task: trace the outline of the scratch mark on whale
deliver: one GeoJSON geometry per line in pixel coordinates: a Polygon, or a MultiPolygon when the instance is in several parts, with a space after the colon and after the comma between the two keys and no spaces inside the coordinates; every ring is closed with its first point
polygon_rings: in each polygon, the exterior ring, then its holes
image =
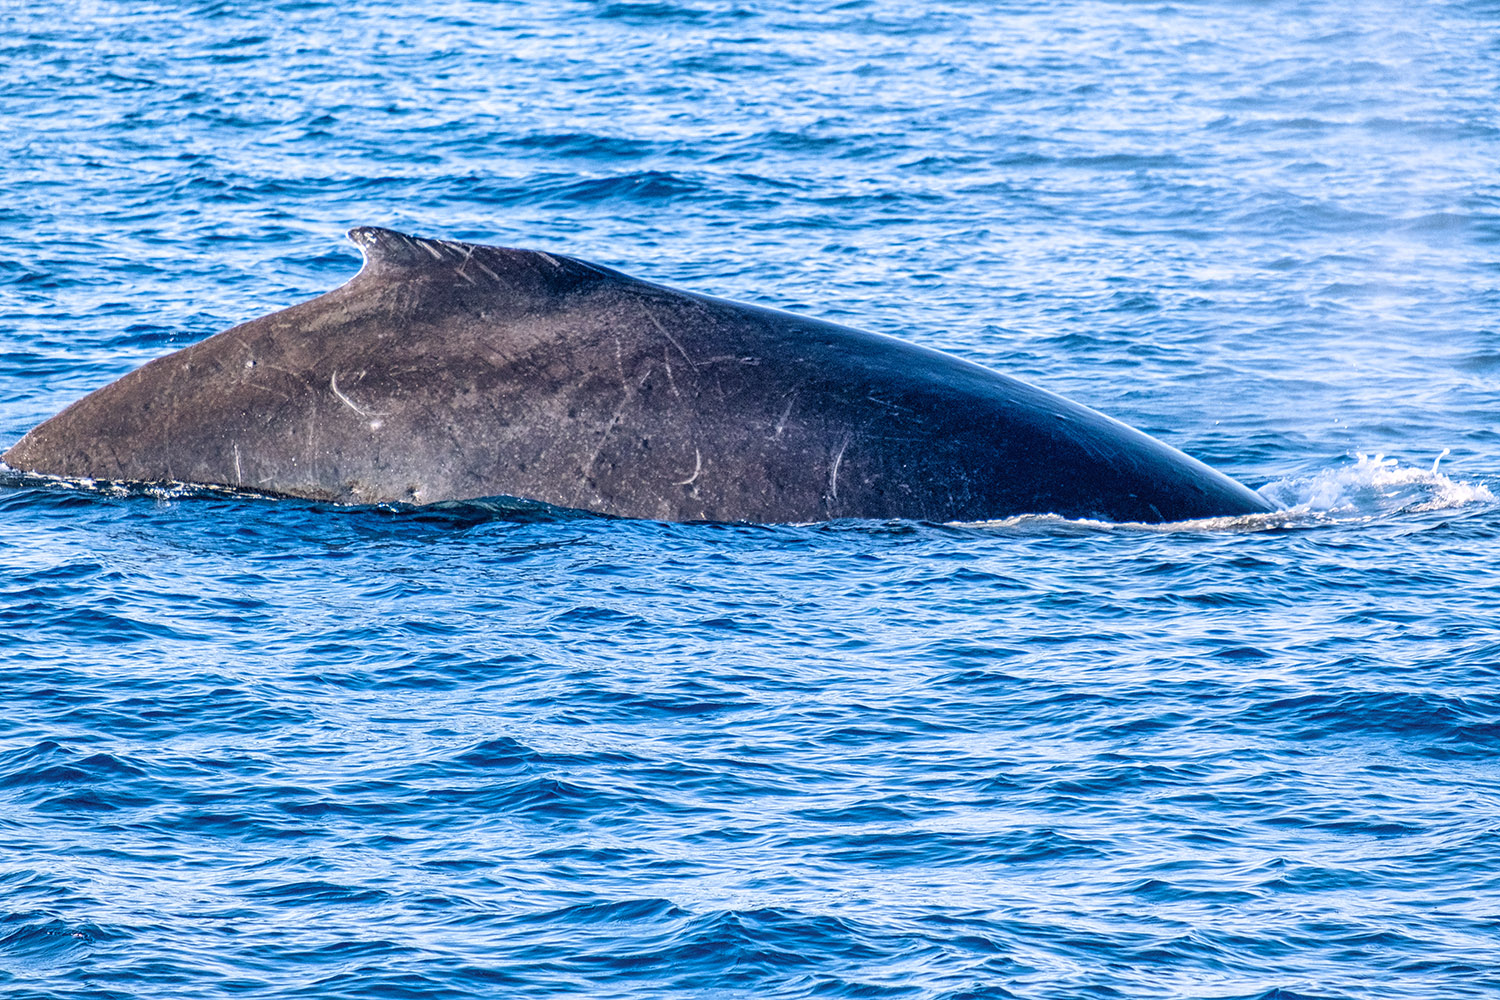
{"type": "Polygon", "coordinates": [[[337,398],[356,413],[367,418],[377,418],[388,414],[388,411],[374,411],[368,410],[358,405],[344,393],[340,389],[337,383],[337,370],[330,376],[330,389],[337,398]]]}
{"type": "Polygon", "coordinates": [[[695,467],[693,473],[686,479],[677,482],[677,485],[686,486],[692,484],[699,476],[702,470],[701,450],[695,447],[695,467]]]}

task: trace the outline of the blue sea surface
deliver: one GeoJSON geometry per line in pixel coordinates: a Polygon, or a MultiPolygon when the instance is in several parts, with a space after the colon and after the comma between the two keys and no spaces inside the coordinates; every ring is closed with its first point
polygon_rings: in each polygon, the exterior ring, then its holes
{"type": "Polygon", "coordinates": [[[1029,517],[978,525],[854,521],[788,526],[662,524],[487,502],[418,508],[342,507],[176,486],[121,490],[0,471],[0,988],[4,998],[341,997],[1384,998],[1500,997],[1500,7],[1487,0],[1188,2],[657,0],[519,2],[0,1],[0,449],[82,395],[157,356],[342,284],[360,264],[343,231],[361,225],[571,254],[666,284],[808,314],[947,350],[1104,410],[1243,480],[1288,509],[1278,516],[1151,528],[1029,517]]]}

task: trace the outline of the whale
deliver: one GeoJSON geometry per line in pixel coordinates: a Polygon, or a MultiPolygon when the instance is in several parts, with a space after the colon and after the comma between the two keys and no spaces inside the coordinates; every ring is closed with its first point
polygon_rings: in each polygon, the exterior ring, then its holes
{"type": "Polygon", "coordinates": [[[10,470],[71,480],[191,484],[341,504],[411,505],[505,497],[611,516],[678,522],[810,523],[849,518],[979,523],[1030,514],[1115,522],[1159,523],[1264,513],[1277,508],[1259,493],[1157,439],[1081,404],[977,364],[909,342],[779,310],[679,290],[561,254],[418,237],[364,226],[348,233],[364,262],[348,283],[309,300],[237,326],[151,361],[35,426],[0,457],[10,470]]]}

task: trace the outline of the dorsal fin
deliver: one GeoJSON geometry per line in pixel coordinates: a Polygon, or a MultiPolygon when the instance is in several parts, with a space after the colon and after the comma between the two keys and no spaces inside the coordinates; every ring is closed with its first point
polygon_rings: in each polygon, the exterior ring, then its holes
{"type": "Polygon", "coordinates": [[[362,251],[365,263],[360,273],[391,274],[436,268],[450,270],[468,284],[489,282],[506,285],[540,280],[555,291],[569,290],[607,278],[633,280],[618,272],[574,258],[542,252],[417,237],[378,227],[359,227],[350,230],[347,235],[362,251]]]}

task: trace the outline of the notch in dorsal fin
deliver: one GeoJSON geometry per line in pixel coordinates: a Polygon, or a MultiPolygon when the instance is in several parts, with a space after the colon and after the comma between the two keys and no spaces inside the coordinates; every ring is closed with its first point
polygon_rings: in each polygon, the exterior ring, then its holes
{"type": "Polygon", "coordinates": [[[564,291],[586,283],[596,283],[602,278],[626,278],[618,272],[574,258],[534,251],[417,237],[378,227],[359,227],[349,231],[348,236],[362,251],[365,261],[361,273],[379,274],[437,269],[448,270],[469,284],[488,282],[504,285],[541,280],[556,291],[564,291]]]}

